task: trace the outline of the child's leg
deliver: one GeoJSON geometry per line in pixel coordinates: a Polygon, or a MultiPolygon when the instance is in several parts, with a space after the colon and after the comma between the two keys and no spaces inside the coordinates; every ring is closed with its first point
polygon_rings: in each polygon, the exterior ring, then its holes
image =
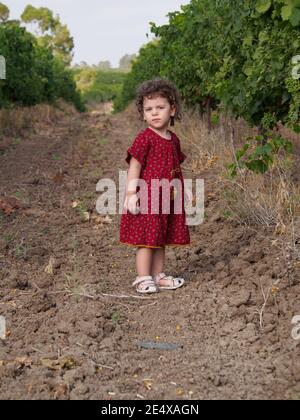
{"type": "Polygon", "coordinates": [[[151,275],[151,267],[153,254],[153,250],[152,248],[140,247],[142,248],[138,248],[136,255],[136,266],[137,272],[139,277],[150,275],[151,275]]]}
{"type": "Polygon", "coordinates": [[[151,275],[151,268],[153,253],[153,249],[144,247],[138,249],[136,255],[136,265],[138,276],[133,285],[136,285],[136,290],[141,293],[155,293],[159,291],[157,285],[155,284],[151,275]]]}
{"type": "Polygon", "coordinates": [[[171,276],[162,277],[162,276],[158,277],[157,275],[164,272],[163,268],[165,261],[165,247],[160,249],[155,249],[153,254],[151,270],[151,274],[157,285],[161,288],[172,290],[182,286],[184,283],[184,279],[179,278],[175,278],[171,276]]]}
{"type": "Polygon", "coordinates": [[[163,271],[163,267],[165,262],[165,246],[164,248],[160,248],[154,249],[153,254],[151,269],[151,275],[154,276],[163,271]]]}

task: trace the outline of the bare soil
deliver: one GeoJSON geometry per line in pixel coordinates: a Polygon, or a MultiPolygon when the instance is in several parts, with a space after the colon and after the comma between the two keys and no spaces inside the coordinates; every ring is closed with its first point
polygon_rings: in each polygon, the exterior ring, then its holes
{"type": "Polygon", "coordinates": [[[41,124],[17,139],[6,138],[0,151],[0,314],[6,319],[7,337],[0,341],[0,399],[150,399],[300,399],[300,342],[291,337],[293,315],[300,314],[300,266],[290,267],[288,250],[283,249],[280,238],[274,239],[272,228],[248,229],[227,217],[223,210],[218,175],[213,168],[200,175],[205,179],[205,196],[206,216],[203,224],[190,228],[192,243],[190,247],[167,247],[167,273],[185,276],[187,285],[177,291],[160,293],[149,297],[137,295],[131,285],[135,277],[135,249],[119,243],[120,214],[105,217],[98,215],[95,206],[97,198],[96,183],[102,178],[111,178],[118,184],[119,170],[127,170],[126,151],[135,135],[131,122],[125,114],[109,116],[97,112],[61,114],[53,121],[41,124]],[[139,341],[149,341],[180,344],[179,350],[140,349],[139,341]]]}

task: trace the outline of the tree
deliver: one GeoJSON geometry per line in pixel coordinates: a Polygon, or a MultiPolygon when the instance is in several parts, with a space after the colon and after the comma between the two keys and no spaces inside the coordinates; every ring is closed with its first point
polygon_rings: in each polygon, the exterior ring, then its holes
{"type": "Polygon", "coordinates": [[[79,65],[80,68],[88,68],[89,66],[87,62],[85,61],[81,61],[79,65]]]}
{"type": "Polygon", "coordinates": [[[51,48],[55,56],[59,57],[66,65],[70,65],[73,58],[74,43],[67,26],[61,24],[59,16],[54,17],[52,11],[44,7],[38,8],[28,5],[23,12],[21,16],[22,21],[26,24],[33,23],[37,24],[41,34],[39,37],[37,33],[37,38],[40,45],[51,48]]]}
{"type": "Polygon", "coordinates": [[[2,3],[0,3],[0,21],[4,22],[8,20],[10,12],[8,7],[2,3]]]}
{"type": "Polygon", "coordinates": [[[119,69],[124,72],[128,72],[131,70],[132,66],[132,61],[136,58],[136,54],[125,54],[119,61],[119,69]]]}
{"type": "Polygon", "coordinates": [[[214,94],[214,84],[212,80],[221,62],[216,60],[217,55],[215,51],[215,33],[213,29],[215,18],[214,14],[215,2],[210,0],[202,0],[200,1],[193,1],[189,4],[185,6],[181,6],[182,11],[178,11],[168,14],[169,18],[169,23],[160,27],[151,22],[151,30],[159,40],[161,53],[161,75],[170,79],[176,83],[186,104],[191,107],[199,110],[201,115],[207,110],[208,122],[209,130],[211,126],[211,108],[216,106],[216,98],[214,94]]]}
{"type": "Polygon", "coordinates": [[[161,53],[160,73],[175,81],[188,105],[205,105],[208,112],[212,106],[220,105],[236,117],[242,117],[252,125],[272,127],[277,121],[296,123],[299,118],[300,96],[300,84],[298,80],[292,80],[292,58],[299,54],[300,42],[300,33],[296,27],[300,22],[300,0],[246,0],[242,2],[229,0],[192,0],[190,4],[183,6],[181,12],[169,13],[169,24],[158,27],[153,23],[151,30],[159,38],[161,53]]]}
{"type": "Polygon", "coordinates": [[[106,60],[108,61],[100,61],[97,65],[96,67],[100,70],[110,70],[112,67],[110,61],[106,60]]]}
{"type": "Polygon", "coordinates": [[[71,70],[67,69],[65,65],[60,58],[54,56],[52,50],[38,44],[36,38],[23,27],[16,23],[9,21],[0,25],[0,55],[6,58],[7,72],[10,75],[4,80],[0,80],[0,107],[9,107],[16,104],[22,106],[30,106],[44,102],[55,104],[56,99],[61,98],[74,104],[78,110],[85,110],[79,93],[76,89],[76,85],[71,70]]]}

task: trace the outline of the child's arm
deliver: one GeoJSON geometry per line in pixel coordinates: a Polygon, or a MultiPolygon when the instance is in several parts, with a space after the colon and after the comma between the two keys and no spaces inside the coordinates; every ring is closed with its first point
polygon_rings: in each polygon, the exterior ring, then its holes
{"type": "Polygon", "coordinates": [[[128,171],[126,183],[126,196],[124,206],[124,208],[134,214],[137,214],[137,202],[138,198],[136,195],[136,191],[139,180],[141,170],[142,166],[138,160],[133,157],[132,157],[130,161],[130,165],[128,171]]]}
{"type": "Polygon", "coordinates": [[[146,160],[150,147],[150,142],[148,137],[144,135],[144,132],[141,132],[135,139],[131,147],[127,150],[127,154],[126,161],[129,165],[129,169],[127,174],[126,189],[126,198],[124,207],[134,214],[137,214],[138,207],[137,203],[139,199],[136,194],[137,192],[137,186],[139,186],[140,176],[141,171],[142,167],[146,164],[146,160]]]}
{"type": "Polygon", "coordinates": [[[135,193],[138,183],[142,166],[138,160],[133,157],[132,157],[130,161],[130,165],[128,171],[126,185],[126,196],[130,194],[135,193]]]}

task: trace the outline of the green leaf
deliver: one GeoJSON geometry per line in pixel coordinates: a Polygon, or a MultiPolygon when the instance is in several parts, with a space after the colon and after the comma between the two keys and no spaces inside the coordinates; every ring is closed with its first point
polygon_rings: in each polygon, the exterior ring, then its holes
{"type": "Polygon", "coordinates": [[[296,133],[300,133],[300,125],[296,124],[293,126],[294,133],[295,132],[296,133]]]}
{"type": "Polygon", "coordinates": [[[267,165],[264,161],[260,160],[252,160],[254,161],[246,162],[246,166],[252,171],[256,173],[264,173],[268,170],[268,166],[267,165]]]}
{"type": "Polygon", "coordinates": [[[254,155],[255,153],[255,156],[267,155],[271,153],[272,151],[272,147],[268,144],[263,145],[265,146],[258,146],[255,150],[254,155]]]}
{"type": "Polygon", "coordinates": [[[253,36],[252,34],[248,34],[244,39],[243,44],[245,46],[251,46],[253,42],[253,36]]]}
{"type": "Polygon", "coordinates": [[[236,159],[239,161],[241,158],[242,157],[244,156],[250,145],[247,142],[242,149],[236,152],[236,159]]]}
{"type": "Polygon", "coordinates": [[[255,140],[259,142],[263,141],[264,137],[261,135],[257,135],[255,138],[255,140]]]}
{"type": "Polygon", "coordinates": [[[243,70],[244,74],[249,77],[250,76],[252,75],[253,71],[253,67],[249,65],[243,68],[243,70]]]}
{"type": "Polygon", "coordinates": [[[2,3],[0,3],[0,18],[2,21],[6,21],[9,17],[10,12],[7,6],[2,3]]]}
{"type": "Polygon", "coordinates": [[[272,67],[272,69],[277,70],[282,70],[284,67],[284,63],[283,63],[279,61],[272,61],[271,65],[272,67]]]}
{"type": "Polygon", "coordinates": [[[293,26],[295,26],[299,25],[300,21],[300,10],[298,8],[294,8],[292,14],[290,18],[290,21],[293,26]]]}
{"type": "Polygon", "coordinates": [[[294,150],[294,148],[292,142],[288,141],[287,141],[284,147],[285,151],[290,154],[292,154],[294,150]]]}
{"type": "Polygon", "coordinates": [[[270,9],[272,3],[271,0],[257,0],[256,6],[256,10],[260,13],[262,13],[262,14],[269,10],[269,7],[270,9]]]}
{"type": "Polygon", "coordinates": [[[229,176],[232,178],[236,176],[237,174],[237,165],[235,163],[231,163],[233,164],[225,165],[227,167],[229,176]]]}
{"type": "Polygon", "coordinates": [[[267,34],[265,30],[264,30],[260,32],[259,35],[259,40],[261,43],[269,40],[269,37],[268,32],[267,34]]]}
{"type": "Polygon", "coordinates": [[[289,19],[293,26],[297,26],[300,22],[300,9],[296,6],[300,6],[300,4],[293,2],[289,1],[287,5],[282,8],[281,13],[282,19],[285,21],[289,19]]]}
{"type": "Polygon", "coordinates": [[[282,145],[283,147],[284,142],[282,138],[278,137],[276,137],[272,139],[271,144],[274,153],[278,153],[279,150],[282,145]]]}
{"type": "Polygon", "coordinates": [[[284,21],[289,20],[292,14],[293,6],[294,5],[291,4],[284,6],[281,11],[281,14],[282,18],[284,21]]]}

